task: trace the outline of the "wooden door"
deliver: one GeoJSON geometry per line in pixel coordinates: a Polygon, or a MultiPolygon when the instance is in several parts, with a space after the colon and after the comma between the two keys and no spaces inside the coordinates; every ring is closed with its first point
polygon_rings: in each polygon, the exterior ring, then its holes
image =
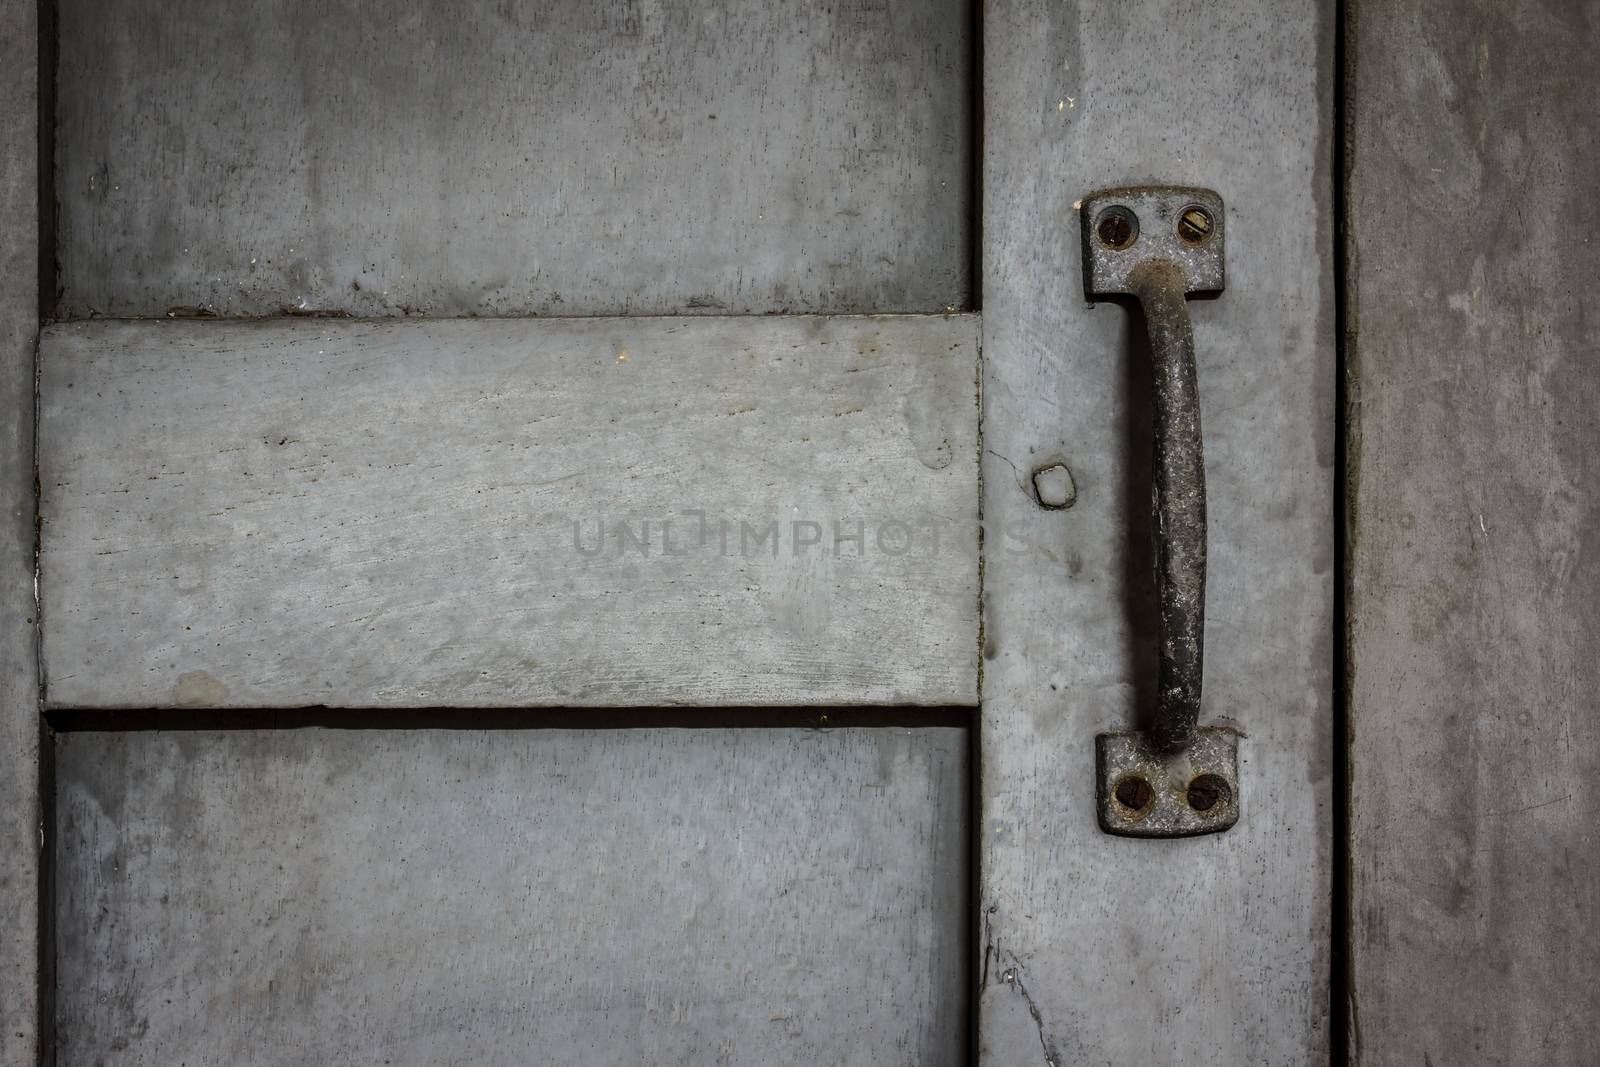
{"type": "Polygon", "coordinates": [[[42,1032],[58,1062],[823,1062],[856,1063],[1319,1062],[1329,1055],[1332,554],[1331,9],[1229,3],[1203,16],[1172,6],[848,2],[799,9],[642,3],[389,9],[63,1],[43,33],[54,45],[46,324],[38,340],[38,583],[36,656],[13,681],[40,694],[47,732],[18,742],[21,795],[48,798],[42,1032]],[[1240,726],[1242,820],[1227,833],[1164,843],[1109,837],[1096,826],[1095,734],[1136,725],[1152,683],[1147,353],[1137,312],[1085,301],[1075,202],[1096,189],[1151,181],[1213,186],[1229,204],[1229,291],[1194,308],[1212,509],[1206,717],[1240,726]]]}

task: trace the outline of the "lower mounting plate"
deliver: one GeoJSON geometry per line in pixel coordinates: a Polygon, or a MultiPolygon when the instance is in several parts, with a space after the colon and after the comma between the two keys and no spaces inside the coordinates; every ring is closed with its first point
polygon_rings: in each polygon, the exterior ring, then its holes
{"type": "Polygon", "coordinates": [[[1152,838],[1183,837],[1225,831],[1236,823],[1240,814],[1238,764],[1239,731],[1229,726],[1198,726],[1190,746],[1171,754],[1156,752],[1138,732],[1100,734],[1097,738],[1097,811],[1102,830],[1115,835],[1152,838]]]}

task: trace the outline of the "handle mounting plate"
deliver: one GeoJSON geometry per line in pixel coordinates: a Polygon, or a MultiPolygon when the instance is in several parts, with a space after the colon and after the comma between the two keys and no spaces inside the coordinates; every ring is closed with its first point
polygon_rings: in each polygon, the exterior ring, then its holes
{"type": "Polygon", "coordinates": [[[1237,822],[1241,811],[1238,765],[1239,732],[1230,726],[1197,726],[1191,744],[1178,752],[1160,753],[1139,733],[1104,733],[1097,736],[1098,817],[1103,831],[1120,836],[1155,838],[1183,837],[1225,831],[1237,822]]]}
{"type": "Polygon", "coordinates": [[[1225,288],[1225,218],[1222,197],[1210,189],[1170,186],[1147,186],[1103,190],[1084,198],[1080,206],[1083,229],[1083,249],[1086,293],[1091,296],[1132,295],[1137,291],[1130,277],[1137,267],[1155,260],[1165,260],[1180,267],[1186,293],[1218,293],[1225,288]],[[1125,233],[1111,224],[1125,220],[1132,230],[1125,233]],[[1185,213],[1195,209],[1204,214],[1185,220],[1185,213]],[[1104,236],[1123,239],[1107,241],[1104,236]]]}
{"type": "Polygon", "coordinates": [[[1159,699],[1147,731],[1100,734],[1097,740],[1097,810],[1101,827],[1110,834],[1149,838],[1184,837],[1227,830],[1239,819],[1238,731],[1226,725],[1200,726],[1206,571],[1206,494],[1194,339],[1186,298],[1191,293],[1220,292],[1225,286],[1224,204],[1217,192],[1202,188],[1156,185],[1107,189],[1088,196],[1080,203],[1085,292],[1089,297],[1136,296],[1143,310],[1153,359],[1155,556],[1157,592],[1161,610],[1159,699]]]}

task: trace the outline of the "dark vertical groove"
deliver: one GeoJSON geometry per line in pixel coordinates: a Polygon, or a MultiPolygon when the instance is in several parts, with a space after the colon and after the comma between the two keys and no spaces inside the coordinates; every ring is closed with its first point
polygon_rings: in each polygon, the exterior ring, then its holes
{"type": "Polygon", "coordinates": [[[984,117],[984,34],[983,0],[972,0],[969,10],[968,34],[969,40],[968,76],[969,80],[969,105],[968,128],[970,163],[968,170],[969,266],[968,310],[977,312],[982,310],[984,117]]]}
{"type": "Polygon", "coordinates": [[[1353,82],[1351,49],[1352,17],[1348,0],[1334,0],[1333,162],[1335,374],[1335,413],[1333,655],[1333,787],[1330,979],[1330,1057],[1333,1064],[1352,1065],[1360,1056],[1353,1040],[1354,998],[1351,952],[1351,864],[1349,659],[1347,609],[1349,574],[1349,533],[1348,468],[1352,460],[1349,438],[1350,400],[1347,387],[1351,342],[1350,292],[1354,267],[1348,245],[1351,117],[1353,82]]]}

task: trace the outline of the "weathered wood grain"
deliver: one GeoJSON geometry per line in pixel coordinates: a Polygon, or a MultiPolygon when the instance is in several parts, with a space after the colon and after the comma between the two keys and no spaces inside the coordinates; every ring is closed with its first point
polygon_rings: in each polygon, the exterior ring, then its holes
{"type": "Polygon", "coordinates": [[[1332,5],[1326,2],[1057,3],[1011,0],[985,6],[984,329],[985,652],[982,729],[982,1062],[986,1064],[1319,1064],[1328,1060],[1329,949],[1334,329],[1331,274],[1332,5]],[[1099,188],[1146,181],[1212,186],[1227,200],[1227,291],[1214,301],[1192,302],[1207,463],[1210,556],[1203,717],[1242,725],[1242,821],[1215,838],[1157,842],[1106,837],[1095,825],[1094,735],[1133,724],[1153,706],[1156,665],[1155,607],[1150,582],[1150,372],[1137,310],[1085,303],[1075,200],[1099,188]],[[1044,510],[1032,499],[1031,471],[1059,461],[1072,471],[1077,500],[1069,510],[1044,510]]]}
{"type": "Polygon", "coordinates": [[[1362,1064],[1592,1064],[1600,1061],[1600,861],[1596,860],[1600,767],[1600,323],[1594,300],[1600,262],[1595,174],[1600,173],[1600,27],[1593,4],[1435,6],[1403,0],[1361,5],[1349,42],[1353,101],[1348,185],[1352,343],[1349,599],[1354,1062],[1362,1064]]]}
{"type": "Polygon", "coordinates": [[[730,1064],[963,1065],[970,1009],[966,730],[885,728],[835,730],[284,731],[68,733],[58,737],[58,1063],[123,1064],[730,1064]]]}
{"type": "Polygon", "coordinates": [[[822,4],[666,3],[644,0],[421,4],[402,9],[374,0],[312,5],[284,0],[219,5],[208,0],[61,0],[58,191],[64,316],[161,316],[175,304],[230,315],[276,314],[281,306],[348,309],[360,315],[548,315],[803,312],[934,312],[971,303],[971,19],[964,0],[822,4]]]}
{"type": "Polygon", "coordinates": [[[976,317],[910,316],[360,322],[316,321],[91,323],[49,327],[41,351],[42,584],[47,700],[53,707],[944,704],[976,702],[976,317]]]}
{"type": "Polygon", "coordinates": [[[33,1067],[39,1057],[39,916],[40,856],[43,843],[39,749],[40,732],[34,589],[35,494],[33,480],[34,432],[34,361],[39,322],[38,279],[38,5],[31,0],[0,0],[0,857],[0,1067],[33,1067]]]}

